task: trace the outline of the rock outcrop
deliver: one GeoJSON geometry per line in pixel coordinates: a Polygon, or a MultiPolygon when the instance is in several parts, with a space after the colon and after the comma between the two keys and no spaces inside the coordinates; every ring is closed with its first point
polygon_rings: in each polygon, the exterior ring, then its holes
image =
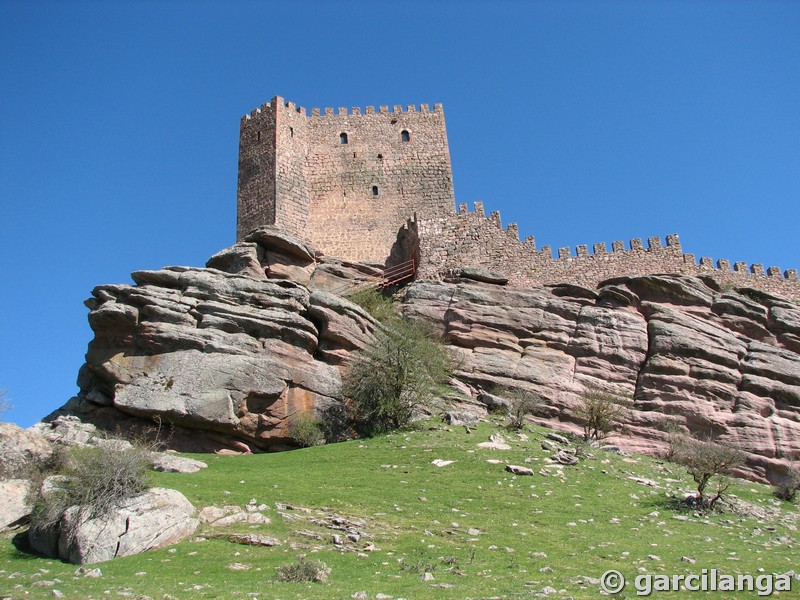
{"type": "Polygon", "coordinates": [[[27,535],[32,548],[44,555],[55,557],[77,564],[97,563],[119,557],[132,555],[176,543],[192,534],[197,527],[198,521],[194,516],[194,508],[184,496],[175,490],[152,488],[145,493],[125,501],[120,507],[107,514],[96,517],[89,517],[77,507],[70,507],[62,515],[59,521],[44,527],[38,527],[33,523],[27,535]]]}
{"type": "MultiPolygon", "coordinates": [[[[404,314],[429,321],[441,332],[458,364],[459,385],[485,404],[502,405],[502,387],[538,394],[545,400],[543,421],[560,428],[576,430],[576,408],[586,387],[594,386],[631,401],[623,437],[613,441],[629,450],[662,453],[667,439],[662,429],[668,420],[695,434],[710,434],[744,449],[750,458],[744,474],[759,480],[780,479],[788,459],[800,457],[800,304],[750,289],[723,290],[711,279],[665,275],[631,276],[603,282],[596,290],[569,284],[520,290],[480,273],[476,277],[412,283],[401,293],[404,314]]],[[[341,405],[340,381],[352,352],[369,345],[377,323],[341,293],[380,274],[379,265],[360,265],[329,258],[274,228],[252,232],[244,241],[211,257],[206,269],[179,267],[133,273],[134,285],[99,285],[89,302],[89,320],[95,334],[79,377],[80,394],[54,415],[67,414],[110,428],[120,423],[169,422],[174,428],[173,446],[180,449],[211,450],[228,447],[238,451],[279,448],[290,442],[287,419],[297,411],[322,411],[341,405]]]]}
{"type": "Polygon", "coordinates": [[[371,339],[376,322],[358,306],[324,290],[335,289],[347,281],[351,286],[370,274],[370,267],[353,268],[336,261],[325,261],[325,267],[340,274],[319,276],[307,267],[315,252],[273,229],[249,235],[248,240],[212,257],[208,264],[236,271],[230,274],[215,268],[168,267],[159,271],[141,271],[131,274],[137,285],[107,285],[96,287],[87,305],[90,309],[89,322],[95,334],[79,377],[80,394],[52,416],[71,413],[108,429],[130,417],[165,422],[177,427],[174,446],[186,450],[207,450],[231,446],[232,439],[241,442],[235,449],[282,447],[288,442],[287,418],[294,413],[319,411],[339,402],[340,369],[351,351],[364,347],[371,339]],[[199,430],[213,434],[200,442],[189,432],[199,430]],[[277,278],[272,278],[277,253],[283,258],[277,278]],[[307,269],[306,275],[298,276],[296,269],[307,269]]]}
{"type": "Polygon", "coordinates": [[[490,285],[417,282],[406,289],[403,308],[409,316],[428,320],[439,329],[460,364],[457,377],[477,390],[504,388],[527,391],[546,399],[547,422],[577,431],[575,412],[587,387],[598,387],[632,403],[625,416],[624,435],[614,441],[631,450],[654,454],[666,449],[667,435],[663,430],[668,420],[696,435],[710,435],[747,451],[749,460],[743,474],[762,480],[780,478],[788,458],[800,457],[800,357],[796,341],[800,328],[800,305],[753,290],[720,291],[712,281],[680,276],[625,277],[602,283],[596,291],[566,285],[525,290],[500,288],[490,285]]]}

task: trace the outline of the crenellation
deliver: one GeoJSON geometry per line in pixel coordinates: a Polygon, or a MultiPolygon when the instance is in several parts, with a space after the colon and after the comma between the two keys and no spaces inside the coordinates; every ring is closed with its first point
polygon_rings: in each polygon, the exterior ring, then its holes
{"type": "Polygon", "coordinates": [[[695,254],[683,253],[678,234],[648,237],[646,249],[641,238],[630,239],[628,250],[624,241],[612,241],[610,252],[605,242],[576,246],[574,255],[569,247],[558,248],[555,257],[550,244],[538,250],[533,235],[520,240],[518,223],[509,223],[504,230],[499,210],[487,214],[482,201],[475,201],[472,213],[466,203],[455,204],[448,144],[442,104],[391,105],[345,108],[306,108],[276,97],[242,117],[240,128],[237,240],[261,225],[277,225],[325,253],[345,259],[389,265],[413,258],[419,266],[418,276],[437,278],[468,265],[504,273],[512,286],[555,285],[563,282],[590,287],[619,276],[669,273],[712,277],[722,285],[752,287],[800,299],[800,281],[796,268],[781,273],[777,267],[736,263],[704,257],[697,264],[695,254]]]}

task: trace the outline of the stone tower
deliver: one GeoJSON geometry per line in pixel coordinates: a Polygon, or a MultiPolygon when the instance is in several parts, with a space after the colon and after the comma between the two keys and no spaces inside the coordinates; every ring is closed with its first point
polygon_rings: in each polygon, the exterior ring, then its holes
{"type": "Polygon", "coordinates": [[[257,227],[270,224],[277,225],[330,255],[356,261],[386,263],[401,228],[414,216],[421,221],[439,220],[456,213],[451,167],[443,109],[436,103],[431,111],[428,105],[373,109],[312,109],[309,116],[303,108],[277,97],[242,118],[240,129],[237,229],[237,241],[257,227]]]}

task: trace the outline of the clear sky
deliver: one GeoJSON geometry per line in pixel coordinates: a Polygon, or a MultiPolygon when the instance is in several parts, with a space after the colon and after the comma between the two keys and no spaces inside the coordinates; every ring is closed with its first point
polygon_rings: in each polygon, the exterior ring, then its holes
{"type": "Polygon", "coordinates": [[[800,1],[561,1],[237,2],[58,2],[2,0],[0,4],[0,304],[0,387],[16,407],[4,417],[27,427],[77,393],[75,379],[91,336],[82,302],[99,283],[130,283],[129,272],[171,265],[203,266],[209,256],[234,242],[239,117],[277,94],[307,107],[444,103],[458,203],[480,200],[542,244],[558,247],[679,233],[686,253],[799,269],[798,235],[800,178],[800,1]]]}

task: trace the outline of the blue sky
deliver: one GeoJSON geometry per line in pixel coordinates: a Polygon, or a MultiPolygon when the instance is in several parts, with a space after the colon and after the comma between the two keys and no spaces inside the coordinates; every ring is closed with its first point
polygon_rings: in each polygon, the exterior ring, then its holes
{"type": "Polygon", "coordinates": [[[239,117],[277,94],[308,107],[445,103],[457,202],[480,200],[543,245],[564,246],[679,233],[686,253],[791,268],[800,267],[797,239],[800,206],[800,2],[675,1],[427,2],[40,2],[0,1],[0,197],[2,281],[0,300],[0,384],[15,407],[4,417],[27,427],[77,393],[75,378],[92,335],[82,303],[96,284],[129,282],[130,271],[180,264],[202,266],[210,255],[234,242],[239,117]]]}

